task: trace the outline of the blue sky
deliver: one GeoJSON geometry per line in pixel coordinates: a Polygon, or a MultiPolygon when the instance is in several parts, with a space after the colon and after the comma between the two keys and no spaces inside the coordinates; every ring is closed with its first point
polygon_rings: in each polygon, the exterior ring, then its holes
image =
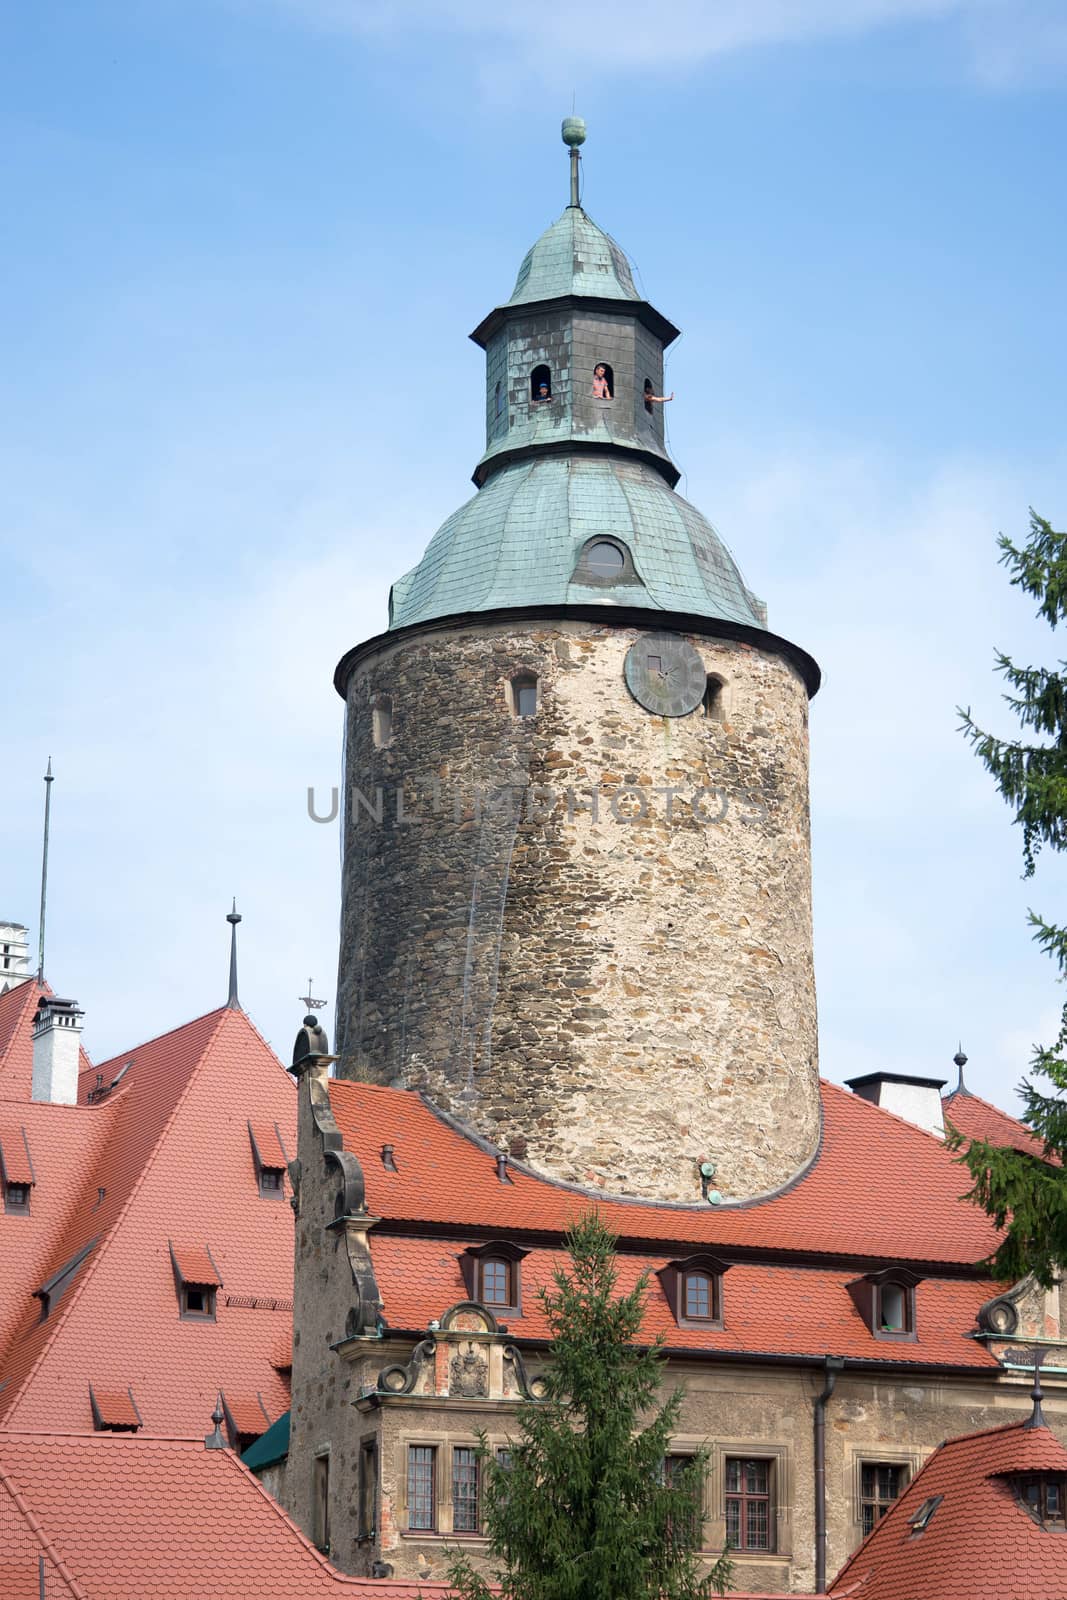
{"type": "Polygon", "coordinates": [[[5,293],[0,301],[0,498],[4,823],[0,913],[36,926],[41,777],[49,753],[56,766],[48,976],[86,1007],[86,1044],[101,1059],[224,999],[229,896],[242,909],[242,999],[285,1056],[307,977],[332,1000],[339,884],[337,830],[308,821],[305,790],[337,782],[341,713],[329,679],[342,651],[384,626],[388,582],[415,562],[436,526],[470,493],[469,474],[481,450],[482,359],[465,335],[510,288],[522,253],[566,203],[566,160],[557,129],[573,98],[590,125],[584,164],[586,209],[631,253],[648,296],[685,330],[669,362],[671,444],[687,494],[715,522],[781,631],[814,653],[826,676],[812,716],[816,942],[824,1071],[838,1079],[879,1066],[944,1075],[962,1035],[971,1086],[1009,1108],[1032,1042],[1051,1031],[1061,996],[1024,923],[1028,904],[1057,915],[1067,879],[1055,860],[1023,884],[1016,829],[955,730],[960,701],[1007,729],[991,669],[993,645],[1051,660],[1050,640],[996,566],[996,532],[1025,533],[1028,504],[1065,525],[1063,152],[1067,25],[1061,6],[979,0],[778,0],[491,7],[483,0],[44,0],[6,12],[0,66],[5,293]]]}

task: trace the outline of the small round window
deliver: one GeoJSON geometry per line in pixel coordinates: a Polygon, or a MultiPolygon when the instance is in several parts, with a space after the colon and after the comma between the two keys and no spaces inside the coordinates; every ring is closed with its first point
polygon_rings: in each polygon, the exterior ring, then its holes
{"type": "Polygon", "coordinates": [[[599,577],[610,578],[619,575],[625,566],[625,555],[618,545],[606,540],[598,540],[591,544],[585,552],[584,564],[589,572],[599,577]]]}

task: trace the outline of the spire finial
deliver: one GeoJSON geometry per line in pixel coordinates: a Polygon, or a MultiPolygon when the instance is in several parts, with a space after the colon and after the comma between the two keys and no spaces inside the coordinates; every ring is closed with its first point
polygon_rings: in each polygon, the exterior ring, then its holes
{"type": "Polygon", "coordinates": [[[51,786],[54,781],[51,764],[51,759],[49,754],[46,773],[43,780],[45,784],[45,802],[40,903],[38,966],[37,977],[38,983],[43,982],[44,974],[46,900],[50,825],[50,808],[51,786]]]}
{"type": "Polygon", "coordinates": [[[229,983],[229,992],[227,1002],[227,1008],[241,1010],[238,994],[237,973],[237,926],[242,920],[241,915],[236,912],[236,903],[234,898],[231,912],[227,914],[226,920],[231,926],[231,937],[229,983]]]}
{"type": "Polygon", "coordinates": [[[582,118],[572,114],[563,119],[561,130],[561,138],[570,151],[570,200],[569,204],[571,208],[580,208],[579,177],[580,156],[578,147],[586,141],[586,124],[582,118]]]}
{"type": "Polygon", "coordinates": [[[1033,1405],[1031,1416],[1023,1426],[1027,1429],[1033,1429],[1046,1426],[1042,1406],[1041,1367],[1047,1353],[1045,1350],[1034,1351],[1034,1382],[1031,1396],[1033,1405]]]}
{"type": "Polygon", "coordinates": [[[964,1083],[964,1068],[968,1062],[968,1058],[962,1049],[962,1045],[960,1042],[953,1060],[958,1069],[958,1081],[954,1093],[969,1093],[964,1083]]]}
{"type": "Polygon", "coordinates": [[[217,1396],[215,1406],[211,1416],[214,1428],[212,1433],[205,1437],[204,1443],[205,1449],[226,1449],[226,1442],[222,1435],[221,1428],[225,1416],[221,1390],[217,1396]]]}

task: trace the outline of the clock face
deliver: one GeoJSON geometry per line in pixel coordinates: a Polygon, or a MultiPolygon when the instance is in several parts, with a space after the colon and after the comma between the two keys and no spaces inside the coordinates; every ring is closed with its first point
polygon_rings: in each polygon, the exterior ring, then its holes
{"type": "Polygon", "coordinates": [[[645,635],[632,645],[625,659],[624,674],[627,685],[636,700],[647,710],[656,715],[676,717],[687,715],[700,705],[706,690],[706,671],[699,653],[684,639],[674,633],[658,632],[645,635]]]}

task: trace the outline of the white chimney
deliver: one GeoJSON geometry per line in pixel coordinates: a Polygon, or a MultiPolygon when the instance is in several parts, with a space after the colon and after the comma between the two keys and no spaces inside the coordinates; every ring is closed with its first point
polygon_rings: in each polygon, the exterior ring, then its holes
{"type": "Polygon", "coordinates": [[[28,931],[24,926],[0,919],[0,994],[30,977],[28,931]]]}
{"type": "Polygon", "coordinates": [[[51,996],[41,996],[33,1027],[32,1100],[64,1104],[76,1104],[81,1032],[83,1014],[75,1002],[51,996]]]}
{"type": "Polygon", "coordinates": [[[856,1095],[942,1138],[944,1134],[941,1093],[946,1081],[942,1080],[887,1072],[876,1072],[845,1081],[856,1095]]]}

